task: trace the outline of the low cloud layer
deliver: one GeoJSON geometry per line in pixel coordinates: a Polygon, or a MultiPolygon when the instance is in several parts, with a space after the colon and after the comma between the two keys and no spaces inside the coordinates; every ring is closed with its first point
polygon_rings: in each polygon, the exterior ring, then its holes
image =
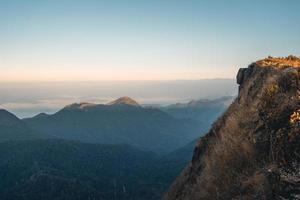
{"type": "Polygon", "coordinates": [[[0,107],[9,110],[21,118],[33,116],[42,112],[49,113],[53,113],[69,104],[77,102],[106,103],[122,96],[129,96],[133,98],[141,104],[169,104],[204,98],[215,98],[223,96],[231,96],[237,94],[237,87],[234,80],[230,79],[213,79],[211,80],[183,81],[147,81],[91,82],[78,82],[34,83],[4,83],[0,85],[0,107]]]}

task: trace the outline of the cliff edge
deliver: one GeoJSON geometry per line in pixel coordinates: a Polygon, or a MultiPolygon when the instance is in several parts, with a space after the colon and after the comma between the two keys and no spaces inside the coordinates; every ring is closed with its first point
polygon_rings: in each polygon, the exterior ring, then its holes
{"type": "Polygon", "coordinates": [[[239,95],[225,113],[214,124],[211,129],[198,143],[195,148],[192,160],[165,195],[163,200],[188,200],[233,199],[300,199],[300,58],[293,56],[282,58],[269,57],[251,64],[246,68],[240,69],[237,75],[237,82],[239,86],[239,95]]]}

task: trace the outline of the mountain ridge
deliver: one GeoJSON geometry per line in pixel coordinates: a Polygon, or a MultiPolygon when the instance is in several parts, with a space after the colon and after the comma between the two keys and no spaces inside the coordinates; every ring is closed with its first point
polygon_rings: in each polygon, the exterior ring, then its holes
{"type": "Polygon", "coordinates": [[[115,100],[108,103],[107,105],[123,105],[138,106],[138,107],[141,105],[131,98],[127,96],[123,96],[125,97],[121,97],[115,100]]]}
{"type": "Polygon", "coordinates": [[[17,117],[8,111],[4,109],[0,109],[0,125],[10,126],[18,123],[21,123],[21,120],[17,117]]]}
{"type": "Polygon", "coordinates": [[[237,82],[239,86],[239,95],[223,115],[214,124],[210,130],[196,145],[191,163],[186,167],[164,196],[163,200],[180,200],[247,199],[300,199],[300,193],[300,144],[300,119],[297,114],[300,107],[300,63],[297,57],[290,56],[285,58],[275,58],[271,57],[252,63],[246,68],[241,68],[237,75],[237,82]]]}
{"type": "Polygon", "coordinates": [[[38,132],[33,130],[23,121],[13,114],[8,111],[4,109],[0,109],[0,142],[2,142],[12,140],[29,140],[42,138],[48,136],[43,136],[38,133],[38,132]]]}
{"type": "Polygon", "coordinates": [[[114,144],[117,143],[126,143],[146,150],[161,151],[167,153],[195,139],[200,126],[193,121],[188,119],[178,119],[156,108],[152,108],[142,107],[133,100],[126,97],[122,97],[108,104],[100,104],[78,103],[69,105],[51,115],[42,115],[24,119],[26,124],[33,129],[43,134],[52,135],[59,138],[65,139],[78,140],[83,142],[102,143],[114,144]]]}
{"type": "Polygon", "coordinates": [[[105,104],[101,104],[91,103],[87,102],[73,103],[64,107],[63,109],[68,110],[88,110],[98,108],[108,107],[119,106],[127,106],[138,107],[142,107],[136,101],[129,97],[125,96],[126,97],[121,97],[105,104]]]}

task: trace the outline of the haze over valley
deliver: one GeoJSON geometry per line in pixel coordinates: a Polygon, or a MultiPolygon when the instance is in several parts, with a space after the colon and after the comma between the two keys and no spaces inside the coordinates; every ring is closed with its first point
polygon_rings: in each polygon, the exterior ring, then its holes
{"type": "Polygon", "coordinates": [[[76,0],[0,0],[0,200],[300,200],[300,0],[76,0]]]}
{"type": "Polygon", "coordinates": [[[21,118],[32,117],[42,112],[50,114],[56,112],[68,104],[84,102],[97,103],[106,103],[122,96],[129,96],[136,100],[143,105],[167,105],[177,103],[186,103],[192,100],[205,99],[213,99],[225,96],[235,96],[237,93],[237,87],[234,79],[205,79],[203,80],[190,80],[168,81],[113,81],[91,82],[30,82],[25,82],[21,83],[15,82],[2,82],[0,85],[0,99],[1,97],[0,107],[9,110],[21,118]]]}
{"type": "Polygon", "coordinates": [[[197,139],[207,131],[214,120],[223,113],[234,97],[227,96],[212,100],[207,99],[174,104],[166,106],[143,106],[130,97],[122,97],[105,104],[85,103],[75,103],[67,105],[54,114],[41,113],[31,118],[20,119],[6,110],[0,109],[0,140],[1,176],[5,177],[1,181],[0,196],[6,199],[54,199],[58,198],[71,199],[101,198],[108,199],[113,196],[118,199],[159,199],[192,156],[193,149],[197,139]],[[46,189],[53,184],[57,185],[50,190],[46,189]]]}

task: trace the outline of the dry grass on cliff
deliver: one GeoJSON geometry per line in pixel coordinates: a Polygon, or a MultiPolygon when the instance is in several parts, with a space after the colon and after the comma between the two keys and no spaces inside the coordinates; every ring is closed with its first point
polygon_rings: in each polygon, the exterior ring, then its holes
{"type": "Polygon", "coordinates": [[[170,195],[171,199],[213,200],[220,199],[250,200],[255,199],[294,199],[295,194],[299,194],[299,186],[295,185],[294,179],[299,183],[300,143],[300,68],[293,68],[293,66],[300,66],[300,59],[292,56],[285,58],[269,58],[256,62],[247,69],[241,70],[240,92],[238,97],[223,116],[218,120],[202,142],[198,144],[193,160],[192,166],[185,171],[183,182],[177,182],[175,189],[181,188],[174,196],[170,195]],[[266,70],[263,65],[272,67],[266,70]]]}
{"type": "Polygon", "coordinates": [[[258,64],[260,66],[264,67],[273,66],[281,68],[288,67],[300,67],[300,58],[296,57],[297,56],[280,57],[272,57],[270,56],[266,58],[258,61],[255,63],[258,64]]]}
{"type": "Polygon", "coordinates": [[[242,107],[237,102],[225,121],[220,121],[222,129],[209,144],[208,151],[204,159],[204,166],[203,171],[199,180],[202,190],[201,199],[270,199],[272,196],[273,187],[278,181],[272,182],[272,177],[275,173],[268,171],[275,165],[274,172],[288,160],[293,160],[295,156],[289,156],[297,151],[297,143],[299,134],[294,134],[295,130],[294,124],[298,124],[300,111],[297,110],[300,103],[298,99],[299,93],[299,74],[290,71],[277,79],[271,78],[265,82],[264,87],[257,93],[251,95],[257,97],[250,105],[244,102],[242,107]]]}
{"type": "Polygon", "coordinates": [[[204,189],[202,194],[204,199],[218,199],[221,197],[226,199],[225,195],[234,196],[239,195],[241,188],[241,183],[254,173],[257,167],[254,148],[252,141],[248,139],[247,132],[240,132],[246,129],[241,129],[241,121],[238,119],[242,119],[238,112],[234,117],[229,118],[226,122],[225,127],[226,125],[225,131],[220,134],[210,146],[209,153],[205,158],[205,166],[202,173],[201,184],[204,189]]]}

